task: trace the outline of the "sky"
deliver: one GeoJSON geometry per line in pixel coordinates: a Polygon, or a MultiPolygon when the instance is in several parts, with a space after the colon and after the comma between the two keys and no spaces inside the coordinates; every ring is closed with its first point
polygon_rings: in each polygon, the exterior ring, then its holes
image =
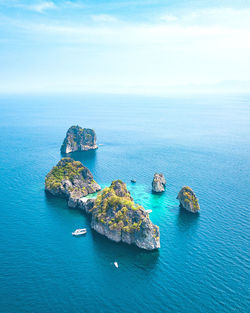
{"type": "Polygon", "coordinates": [[[234,92],[250,92],[250,0],[181,0],[91,0],[33,0],[0,0],[0,93],[23,93],[70,92],[165,95],[171,93],[234,92]]]}

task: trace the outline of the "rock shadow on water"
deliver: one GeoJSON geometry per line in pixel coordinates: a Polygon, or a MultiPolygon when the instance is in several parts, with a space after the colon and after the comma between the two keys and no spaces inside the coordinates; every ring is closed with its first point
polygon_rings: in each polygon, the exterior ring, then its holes
{"type": "Polygon", "coordinates": [[[126,266],[126,268],[130,266],[135,266],[143,270],[148,271],[153,270],[158,262],[159,257],[160,253],[159,249],[151,251],[141,249],[134,245],[129,245],[125,243],[121,242],[116,242],[112,241],[104,236],[103,236],[92,229],[92,236],[95,248],[95,253],[102,259],[118,260],[118,261],[126,266]]]}
{"type": "Polygon", "coordinates": [[[199,218],[200,216],[199,212],[195,213],[190,212],[186,210],[180,205],[176,223],[180,230],[180,231],[185,232],[191,229],[194,230],[198,227],[199,218]]]}
{"type": "Polygon", "coordinates": [[[96,163],[97,151],[98,150],[90,150],[86,151],[81,151],[73,152],[66,154],[61,152],[61,157],[69,157],[77,161],[79,161],[89,168],[94,168],[96,163]]]}
{"type": "Polygon", "coordinates": [[[56,197],[52,195],[48,192],[45,189],[44,194],[45,201],[48,206],[48,207],[52,207],[58,209],[68,209],[68,206],[65,198],[61,197],[56,197]]]}
{"type": "Polygon", "coordinates": [[[165,191],[160,192],[156,192],[152,190],[151,189],[151,194],[157,197],[161,197],[164,196],[165,192],[165,191]]]}
{"type": "Polygon", "coordinates": [[[80,209],[76,208],[70,208],[67,203],[67,200],[64,198],[56,197],[45,191],[44,193],[45,195],[45,201],[46,205],[60,216],[66,214],[62,212],[66,212],[65,211],[71,215],[75,215],[82,216],[88,220],[88,224],[90,225],[90,217],[86,214],[80,209]]]}

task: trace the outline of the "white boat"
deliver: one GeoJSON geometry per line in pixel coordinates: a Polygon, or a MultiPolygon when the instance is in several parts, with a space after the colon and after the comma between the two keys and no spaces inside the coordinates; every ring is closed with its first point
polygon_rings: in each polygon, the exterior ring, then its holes
{"type": "Polygon", "coordinates": [[[77,229],[73,232],[72,233],[73,236],[78,236],[83,235],[87,233],[87,231],[84,227],[84,229],[77,229]]]}
{"type": "Polygon", "coordinates": [[[116,262],[114,262],[115,267],[118,268],[118,263],[116,262]]]}
{"type": "Polygon", "coordinates": [[[150,210],[144,210],[148,213],[151,213],[153,211],[149,209],[150,210]]]}

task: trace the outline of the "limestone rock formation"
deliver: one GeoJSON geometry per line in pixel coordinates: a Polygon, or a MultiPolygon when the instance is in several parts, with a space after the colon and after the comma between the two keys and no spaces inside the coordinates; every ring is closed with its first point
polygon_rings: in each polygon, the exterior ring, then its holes
{"type": "Polygon", "coordinates": [[[74,160],[70,158],[62,158],[52,169],[47,175],[45,179],[45,190],[52,194],[52,195],[66,198],[70,207],[75,207],[79,206],[79,200],[86,195],[94,193],[102,188],[95,182],[95,181],[91,172],[80,162],[74,160]]]}
{"type": "Polygon", "coordinates": [[[185,209],[193,213],[195,213],[199,211],[200,209],[199,202],[198,204],[198,199],[193,191],[190,187],[184,185],[178,194],[177,198],[180,202],[180,205],[185,209]]]}
{"type": "Polygon", "coordinates": [[[86,213],[90,215],[93,208],[95,203],[95,199],[89,199],[85,197],[84,198],[80,198],[78,202],[78,206],[77,207],[82,210],[86,213]]]}
{"type": "Polygon", "coordinates": [[[105,189],[99,194],[91,211],[92,215],[91,227],[98,232],[103,235],[114,241],[119,242],[121,241],[130,244],[134,244],[140,248],[151,250],[160,248],[160,236],[159,227],[153,224],[150,219],[148,214],[142,206],[135,204],[125,184],[120,179],[112,182],[111,186],[105,189]]]}
{"type": "Polygon", "coordinates": [[[96,198],[91,198],[85,197],[89,194],[95,193],[101,189],[99,185],[94,181],[91,172],[78,161],[75,161],[70,158],[63,158],[52,169],[47,175],[45,181],[45,190],[55,196],[67,198],[69,207],[78,208],[91,215],[91,227],[96,231],[114,241],[119,242],[121,241],[130,244],[134,244],[140,248],[148,250],[152,250],[160,248],[160,236],[159,227],[153,224],[150,219],[148,213],[142,206],[135,204],[125,184],[119,180],[113,181],[110,187],[105,188],[102,192],[98,193],[96,198]]]}
{"type": "Polygon", "coordinates": [[[96,144],[96,135],[94,130],[86,128],[82,128],[79,126],[71,126],[68,131],[67,130],[66,136],[61,147],[61,152],[64,153],[68,153],[78,151],[84,151],[96,149],[99,147],[96,144]]]}
{"type": "Polygon", "coordinates": [[[165,191],[166,180],[163,174],[161,173],[156,173],[155,172],[154,177],[152,184],[152,188],[153,192],[159,193],[165,191]]]}

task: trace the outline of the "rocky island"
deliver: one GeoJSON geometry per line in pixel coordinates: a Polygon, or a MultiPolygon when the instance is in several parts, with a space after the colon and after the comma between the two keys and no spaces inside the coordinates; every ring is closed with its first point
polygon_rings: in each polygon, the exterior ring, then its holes
{"type": "Polygon", "coordinates": [[[55,196],[66,198],[70,207],[75,207],[79,206],[79,202],[81,198],[88,195],[100,190],[101,188],[95,181],[91,172],[80,162],[74,160],[70,158],[62,158],[52,169],[47,175],[45,179],[45,190],[51,194],[55,196]]]}
{"type": "Polygon", "coordinates": [[[99,233],[116,242],[124,242],[130,244],[134,244],[140,248],[151,250],[160,248],[160,236],[159,227],[153,224],[150,219],[148,214],[142,206],[135,204],[125,184],[120,179],[112,182],[111,186],[106,188],[98,195],[93,207],[90,211],[92,215],[91,227],[99,233]]]}
{"type": "Polygon", "coordinates": [[[177,198],[180,202],[180,206],[189,211],[193,213],[195,213],[199,211],[200,209],[199,202],[198,204],[198,199],[193,191],[190,187],[186,186],[182,187],[182,188],[178,194],[177,198]]]}
{"type": "Polygon", "coordinates": [[[152,184],[152,191],[158,193],[165,191],[166,180],[163,174],[161,173],[155,173],[154,176],[152,184]]]}
{"type": "Polygon", "coordinates": [[[66,136],[61,147],[61,152],[64,153],[68,153],[78,151],[84,151],[97,149],[98,147],[96,144],[96,135],[94,130],[86,128],[82,128],[79,126],[71,126],[68,130],[66,134],[66,136]]]}
{"type": "Polygon", "coordinates": [[[135,204],[125,184],[119,180],[113,181],[110,187],[105,188],[102,192],[99,193],[96,199],[89,199],[85,197],[98,191],[102,188],[95,182],[91,173],[81,162],[68,158],[63,158],[52,169],[47,175],[45,179],[45,190],[55,196],[67,198],[69,207],[78,208],[91,215],[91,227],[99,233],[114,241],[119,242],[121,241],[130,244],[134,244],[140,248],[151,250],[160,248],[160,238],[159,227],[153,224],[150,220],[149,215],[142,206],[135,204]]]}

